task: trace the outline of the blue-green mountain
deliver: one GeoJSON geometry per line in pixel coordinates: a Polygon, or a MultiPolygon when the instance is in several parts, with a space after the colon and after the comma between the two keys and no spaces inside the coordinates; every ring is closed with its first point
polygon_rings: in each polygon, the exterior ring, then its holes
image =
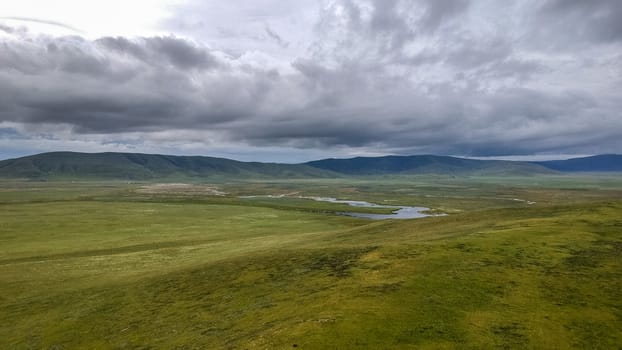
{"type": "Polygon", "coordinates": [[[601,155],[563,160],[545,161],[535,163],[557,171],[566,172],[622,172],[622,155],[607,154],[605,155],[601,155]]]}
{"type": "Polygon", "coordinates": [[[222,158],[198,156],[178,156],[130,153],[88,153],[66,152],[50,152],[8,160],[0,161],[0,178],[48,179],[110,179],[133,180],[194,178],[310,178],[333,177],[338,175],[328,171],[301,164],[285,164],[250,162],[243,162],[222,158]]]}
{"type": "Polygon", "coordinates": [[[392,175],[437,174],[462,175],[524,175],[547,174],[563,172],[601,172],[622,171],[622,155],[604,155],[555,161],[533,162],[469,159],[446,156],[425,155],[405,156],[362,157],[344,159],[325,159],[299,164],[290,164],[251,162],[243,162],[229,159],[200,156],[178,156],[132,153],[110,153],[51,152],[18,158],[0,161],[0,178],[13,178],[42,180],[83,179],[108,179],[131,180],[207,178],[234,179],[263,178],[325,178],[347,176],[392,175]]]}

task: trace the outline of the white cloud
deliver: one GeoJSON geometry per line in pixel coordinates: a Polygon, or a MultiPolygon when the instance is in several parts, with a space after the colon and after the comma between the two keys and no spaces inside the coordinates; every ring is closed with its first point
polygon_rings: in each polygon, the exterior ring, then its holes
{"type": "MultiPolygon", "coordinates": [[[[617,35],[618,24],[610,14],[601,22],[589,20],[576,42],[569,41],[566,19],[579,19],[582,13],[618,12],[622,7],[614,0],[566,4],[557,0],[542,1],[526,0],[510,4],[496,1],[386,0],[347,0],[285,2],[276,0],[188,1],[85,2],[64,0],[53,2],[28,0],[0,3],[0,122],[26,136],[12,147],[34,148],[121,149],[174,153],[233,154],[298,159],[313,155],[350,155],[432,153],[488,156],[534,154],[622,152],[620,109],[622,37],[617,35]]],[[[6,147],[9,133],[2,139],[6,147]]]]}
{"type": "Polygon", "coordinates": [[[26,19],[57,22],[78,29],[82,34],[90,38],[95,38],[101,36],[126,36],[149,35],[161,33],[159,23],[170,14],[171,7],[179,4],[182,0],[134,0],[130,1],[122,0],[91,1],[73,0],[56,0],[52,1],[38,0],[21,0],[17,1],[0,1],[0,21],[15,25],[23,25],[40,32],[51,34],[65,34],[73,32],[62,27],[30,21],[26,19]]]}

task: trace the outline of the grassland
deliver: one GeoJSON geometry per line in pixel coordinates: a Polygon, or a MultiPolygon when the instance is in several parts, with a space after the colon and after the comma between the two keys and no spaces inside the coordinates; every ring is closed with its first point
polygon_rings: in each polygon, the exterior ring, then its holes
{"type": "Polygon", "coordinates": [[[144,191],[149,184],[112,182],[0,182],[0,349],[347,349],[352,348],[389,349],[621,349],[622,340],[622,180],[615,176],[549,176],[505,178],[447,177],[390,177],[311,180],[226,182],[185,186],[183,191],[144,191]],[[451,215],[423,219],[375,221],[333,215],[342,205],[299,199],[297,195],[334,197],[383,203],[426,206],[451,215]],[[287,195],[282,198],[238,198],[240,195],[287,195]]]}

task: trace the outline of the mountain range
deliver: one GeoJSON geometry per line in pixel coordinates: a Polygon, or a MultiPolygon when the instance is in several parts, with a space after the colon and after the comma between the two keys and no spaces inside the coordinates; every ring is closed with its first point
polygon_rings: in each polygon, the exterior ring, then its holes
{"type": "Polygon", "coordinates": [[[50,152],[30,156],[0,161],[0,178],[38,179],[44,180],[81,179],[112,179],[135,180],[193,178],[220,178],[227,179],[264,178],[326,178],[346,176],[437,174],[472,175],[520,175],[551,174],[563,172],[622,172],[622,155],[602,155],[564,160],[534,162],[493,160],[483,160],[431,155],[368,157],[360,157],[345,159],[326,159],[297,164],[266,163],[258,162],[243,162],[229,159],[200,156],[178,156],[132,153],[111,153],[50,152]]]}
{"type": "Polygon", "coordinates": [[[574,158],[566,160],[558,160],[538,162],[536,163],[554,170],[564,172],[622,172],[622,155],[610,154],[603,154],[605,155],[600,155],[578,158],[574,158]]]}

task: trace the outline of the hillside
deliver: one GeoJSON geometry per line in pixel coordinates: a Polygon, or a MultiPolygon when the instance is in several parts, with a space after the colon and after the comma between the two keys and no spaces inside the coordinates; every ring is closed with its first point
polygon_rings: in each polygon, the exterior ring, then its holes
{"type": "Polygon", "coordinates": [[[554,161],[532,162],[469,159],[446,156],[425,155],[407,156],[363,157],[344,159],[325,159],[299,164],[287,164],[252,162],[244,162],[227,159],[201,156],[178,156],[129,153],[97,153],[51,152],[19,158],[0,161],[0,178],[45,179],[111,179],[134,180],[166,179],[217,178],[235,179],[256,178],[322,178],[343,176],[434,174],[469,175],[488,175],[492,176],[546,174],[561,172],[603,172],[622,171],[622,155],[603,155],[554,161]]]}
{"type": "Polygon", "coordinates": [[[325,159],[306,163],[307,165],[321,169],[352,175],[410,174],[473,174],[504,175],[508,174],[519,175],[550,173],[554,171],[541,165],[524,162],[466,159],[447,156],[423,155],[415,156],[358,157],[347,159],[325,159]]]}
{"type": "Polygon", "coordinates": [[[98,153],[52,152],[19,158],[0,161],[0,178],[54,179],[111,179],[144,180],[160,178],[224,177],[231,178],[297,178],[320,177],[335,177],[334,173],[304,165],[249,162],[243,162],[221,158],[197,156],[176,156],[129,153],[98,153]]]}
{"type": "Polygon", "coordinates": [[[609,154],[605,155],[600,155],[578,158],[574,158],[566,160],[560,160],[536,162],[535,163],[557,171],[568,172],[622,172],[622,155],[609,154]]]}

